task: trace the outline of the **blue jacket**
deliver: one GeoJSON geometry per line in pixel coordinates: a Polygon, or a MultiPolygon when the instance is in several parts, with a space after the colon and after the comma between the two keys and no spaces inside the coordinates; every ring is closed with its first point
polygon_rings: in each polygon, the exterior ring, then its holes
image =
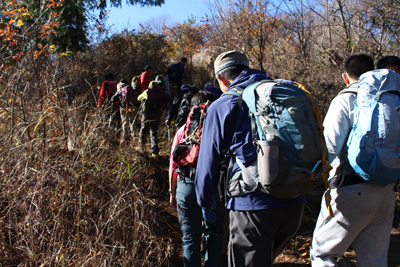
{"type": "Polygon", "coordinates": [[[176,63],[169,66],[170,69],[172,69],[172,73],[173,73],[171,77],[169,78],[172,80],[182,80],[184,72],[184,66],[185,66],[183,62],[178,62],[180,63],[176,63]],[[174,70],[175,68],[175,72],[174,74],[174,70]]]}
{"type": "MultiPolygon", "coordinates": [[[[208,110],[203,124],[202,137],[198,163],[196,172],[195,185],[198,204],[204,209],[208,210],[212,208],[214,200],[214,192],[217,190],[222,152],[225,148],[232,120],[232,111],[237,101],[237,96],[228,94],[222,96],[211,105],[208,110]]],[[[252,144],[251,127],[251,120],[248,114],[248,107],[243,104],[237,120],[230,148],[234,155],[246,166],[248,166],[255,161],[257,156],[256,147],[252,144]]],[[[245,195],[232,198],[228,204],[228,209],[237,210],[257,210],[305,204],[305,197],[301,196],[297,198],[287,199],[272,197],[259,191],[245,195]]],[[[261,80],[270,79],[266,74],[257,70],[249,69],[243,71],[231,84],[228,89],[229,90],[234,87],[239,87],[244,88],[253,83],[261,80]]],[[[241,168],[235,163],[233,167],[233,174],[241,168]]]]}

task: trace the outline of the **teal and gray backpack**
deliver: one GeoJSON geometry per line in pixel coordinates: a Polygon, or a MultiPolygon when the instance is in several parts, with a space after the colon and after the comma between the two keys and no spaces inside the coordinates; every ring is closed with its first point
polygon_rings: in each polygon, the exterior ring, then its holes
{"type": "Polygon", "coordinates": [[[393,71],[384,69],[367,72],[360,76],[356,101],[354,107],[354,124],[349,136],[347,144],[347,164],[355,173],[368,182],[374,184],[390,184],[395,182],[400,179],[400,75],[393,71]]]}
{"type": "Polygon", "coordinates": [[[265,80],[252,84],[243,90],[239,89],[231,89],[226,93],[238,96],[238,106],[243,102],[248,106],[251,119],[253,143],[257,148],[257,160],[251,165],[246,167],[236,158],[237,163],[242,171],[236,172],[230,180],[227,191],[230,198],[259,190],[272,196],[284,198],[292,198],[309,192],[321,183],[327,177],[330,167],[326,162],[326,148],[323,136],[322,117],[312,98],[311,94],[305,90],[301,89],[302,86],[290,81],[282,80],[275,81],[271,80],[265,80]]]}

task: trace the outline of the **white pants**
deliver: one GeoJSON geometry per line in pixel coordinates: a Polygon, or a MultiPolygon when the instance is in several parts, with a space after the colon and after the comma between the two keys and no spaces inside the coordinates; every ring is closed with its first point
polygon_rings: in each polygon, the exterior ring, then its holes
{"type": "Polygon", "coordinates": [[[372,267],[387,266],[387,257],[388,251],[395,204],[393,184],[384,186],[365,183],[358,184],[340,187],[331,191],[332,198],[331,203],[334,217],[330,217],[325,204],[325,199],[322,200],[321,209],[313,237],[311,250],[310,252],[312,267],[338,266],[335,258],[341,257],[351,244],[357,256],[357,267],[372,267]]]}

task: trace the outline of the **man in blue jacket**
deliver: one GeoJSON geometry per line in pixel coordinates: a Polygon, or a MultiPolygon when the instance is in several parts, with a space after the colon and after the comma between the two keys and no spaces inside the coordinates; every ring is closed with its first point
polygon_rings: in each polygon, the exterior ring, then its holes
{"type": "Polygon", "coordinates": [[[184,68],[187,63],[187,59],[186,57],[182,57],[180,62],[170,65],[169,68],[170,69],[172,74],[171,73],[170,81],[172,81],[174,82],[176,86],[176,90],[175,94],[177,94],[181,91],[183,75],[184,73],[184,68]]]}
{"type": "MultiPolygon", "coordinates": [[[[305,201],[305,196],[289,199],[283,199],[270,196],[259,191],[240,196],[231,198],[228,203],[230,221],[229,266],[272,266],[273,261],[282,251],[299,228],[303,212],[305,201]]],[[[213,221],[216,217],[213,210],[214,204],[214,194],[217,189],[221,161],[223,156],[222,152],[229,141],[231,151],[246,167],[255,161],[257,156],[256,147],[252,144],[251,123],[248,107],[243,104],[237,118],[236,125],[233,119],[233,111],[238,99],[237,95],[225,94],[213,103],[209,108],[203,124],[202,139],[195,181],[197,200],[203,211],[205,219],[213,221]],[[235,129],[232,140],[228,140],[231,129],[235,129]]],[[[224,93],[233,88],[243,89],[252,83],[271,78],[263,72],[249,68],[249,62],[245,54],[239,51],[229,51],[218,56],[214,63],[215,74],[221,89],[224,93]]],[[[241,169],[235,162],[233,169],[233,174],[241,169]]]]}

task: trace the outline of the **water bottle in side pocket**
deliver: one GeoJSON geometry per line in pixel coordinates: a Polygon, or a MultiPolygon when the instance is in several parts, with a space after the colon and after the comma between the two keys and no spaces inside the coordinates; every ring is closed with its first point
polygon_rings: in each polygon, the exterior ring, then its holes
{"type": "Polygon", "coordinates": [[[279,171],[279,152],[280,142],[278,137],[272,134],[266,134],[266,141],[259,141],[259,146],[257,151],[258,155],[258,170],[260,182],[263,186],[267,186],[271,184],[275,179],[278,175],[279,171]]]}

